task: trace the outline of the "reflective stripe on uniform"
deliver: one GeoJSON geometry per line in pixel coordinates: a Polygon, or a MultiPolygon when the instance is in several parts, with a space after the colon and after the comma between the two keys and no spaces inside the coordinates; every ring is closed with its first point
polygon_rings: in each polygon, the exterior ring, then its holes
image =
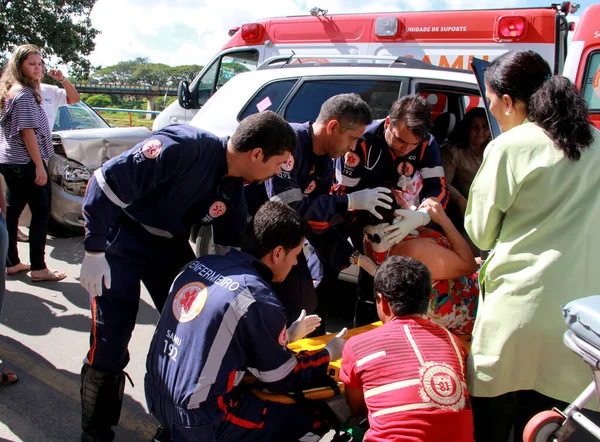
{"type": "Polygon", "coordinates": [[[419,170],[423,179],[432,178],[441,178],[445,176],[443,167],[441,166],[435,166],[437,167],[427,168],[423,168],[419,170]]]}
{"type": "Polygon", "coordinates": [[[272,370],[266,371],[260,371],[254,368],[248,367],[248,371],[254,375],[258,379],[263,382],[270,383],[279,381],[285,378],[288,374],[292,372],[296,366],[298,362],[296,356],[292,354],[289,360],[280,366],[272,370]]]}
{"type": "Polygon", "coordinates": [[[101,169],[97,169],[94,173],[94,175],[99,186],[103,192],[113,204],[117,205],[121,208],[125,208],[129,205],[121,200],[113,191],[109,186],[106,181],[101,169]]]}
{"type": "Polygon", "coordinates": [[[200,375],[193,393],[190,398],[187,408],[192,409],[198,408],[200,404],[207,400],[211,387],[215,382],[225,355],[233,338],[232,330],[235,330],[241,317],[243,317],[253,303],[256,302],[249,289],[246,287],[238,293],[236,297],[232,300],[227,310],[224,315],[211,347],[204,366],[200,375]]]}
{"type": "Polygon", "coordinates": [[[304,197],[303,193],[298,188],[294,188],[280,193],[270,198],[270,201],[288,204],[299,201],[302,201],[304,197]]]}
{"type": "Polygon", "coordinates": [[[345,175],[338,169],[337,170],[336,168],[335,175],[337,182],[345,186],[352,187],[356,187],[359,183],[361,179],[360,177],[358,178],[352,178],[345,175]]]}

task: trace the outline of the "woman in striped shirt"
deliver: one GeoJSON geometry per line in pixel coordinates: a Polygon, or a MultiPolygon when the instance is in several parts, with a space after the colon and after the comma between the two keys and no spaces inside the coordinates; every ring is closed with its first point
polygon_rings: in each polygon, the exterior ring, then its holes
{"type": "Polygon", "coordinates": [[[43,63],[39,48],[32,45],[22,45],[16,49],[4,70],[0,82],[0,171],[4,176],[8,190],[7,200],[8,206],[6,217],[9,236],[9,244],[7,262],[7,274],[13,274],[31,270],[31,280],[35,282],[44,281],[59,281],[67,276],[62,272],[48,270],[44,259],[47,228],[50,213],[51,191],[46,162],[54,153],[49,125],[41,103],[40,84],[44,74],[43,63]],[[23,263],[19,260],[17,245],[18,218],[27,203],[31,210],[30,239],[30,255],[31,265],[23,263]]]}

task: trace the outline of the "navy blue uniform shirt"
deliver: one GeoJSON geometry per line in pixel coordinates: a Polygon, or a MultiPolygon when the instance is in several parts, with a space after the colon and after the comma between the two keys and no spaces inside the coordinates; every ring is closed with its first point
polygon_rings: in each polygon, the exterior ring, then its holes
{"type": "Polygon", "coordinates": [[[308,384],[313,375],[326,373],[330,355],[326,349],[295,354],[287,348],[286,322],[284,310],[269,285],[273,273],[263,263],[248,254],[233,249],[224,256],[210,255],[201,257],[189,264],[175,280],[152,341],[148,355],[146,381],[164,398],[185,409],[195,409],[205,403],[215,405],[240,382],[247,371],[272,389],[294,390],[308,384]]]}
{"type": "Polygon", "coordinates": [[[389,148],[384,136],[384,120],[375,120],[367,127],[360,142],[354,152],[349,152],[343,157],[336,160],[335,170],[336,184],[336,193],[345,194],[358,190],[380,186],[385,183],[394,183],[398,189],[402,190],[404,198],[412,205],[418,206],[422,200],[431,197],[438,198],[444,208],[449,200],[439,146],[433,135],[428,135],[420,145],[402,157],[397,157],[389,148]]]}
{"type": "Polygon", "coordinates": [[[348,202],[347,196],[343,195],[335,196],[329,194],[333,182],[334,168],[333,160],[327,155],[315,155],[313,148],[311,122],[302,124],[292,123],[291,125],[298,137],[297,145],[288,160],[282,167],[281,173],[265,182],[266,194],[271,201],[282,202],[293,208],[306,219],[315,232],[321,231],[329,227],[329,222],[337,213],[346,213],[348,202]]]}
{"type": "Polygon", "coordinates": [[[215,244],[240,247],[242,237],[245,231],[247,211],[243,190],[243,178],[227,177],[226,138],[219,138],[209,132],[186,125],[172,125],[154,133],[146,140],[128,151],[106,162],[91,178],[84,198],[83,211],[86,229],[84,243],[85,249],[89,251],[103,251],[107,245],[107,236],[122,211],[151,231],[159,231],[176,236],[186,235],[193,224],[213,224],[215,244]]]}

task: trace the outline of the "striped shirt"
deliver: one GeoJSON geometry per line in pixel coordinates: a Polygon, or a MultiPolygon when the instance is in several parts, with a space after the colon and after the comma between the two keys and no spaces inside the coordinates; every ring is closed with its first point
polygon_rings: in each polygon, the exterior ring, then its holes
{"type": "Polygon", "coordinates": [[[32,160],[26,148],[21,133],[23,129],[34,129],[42,159],[48,160],[54,153],[49,125],[44,110],[35,100],[33,92],[29,88],[25,88],[13,98],[5,100],[3,111],[0,117],[0,164],[27,164],[32,160]]]}
{"type": "Polygon", "coordinates": [[[388,442],[392,441],[415,442],[473,442],[473,431],[472,414],[465,378],[465,362],[466,354],[459,340],[448,331],[427,319],[413,318],[399,318],[378,328],[350,338],[344,347],[339,378],[345,383],[347,388],[362,389],[369,414],[370,428],[363,439],[368,442],[388,442]]]}

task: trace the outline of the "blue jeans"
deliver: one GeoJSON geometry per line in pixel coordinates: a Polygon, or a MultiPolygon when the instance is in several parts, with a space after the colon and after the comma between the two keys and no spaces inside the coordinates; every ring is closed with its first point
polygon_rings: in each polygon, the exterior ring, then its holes
{"type": "Polygon", "coordinates": [[[4,300],[5,290],[5,277],[6,261],[8,246],[8,236],[7,229],[3,214],[2,215],[0,209],[0,315],[1,313],[4,300]]]}

